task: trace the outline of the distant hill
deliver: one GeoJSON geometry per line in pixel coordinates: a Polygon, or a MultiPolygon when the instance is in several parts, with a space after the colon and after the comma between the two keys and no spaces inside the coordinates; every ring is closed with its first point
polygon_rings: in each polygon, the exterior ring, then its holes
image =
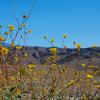
{"type": "MultiPolygon", "coordinates": [[[[94,49],[92,48],[82,48],[80,51],[80,57],[78,54],[77,49],[73,49],[67,48],[68,49],[57,48],[57,49],[58,62],[56,63],[61,64],[69,64],[74,66],[77,62],[79,58],[80,59],[80,63],[87,63],[89,65],[93,64],[99,66],[100,66],[100,47],[98,47],[94,49]]],[[[24,53],[28,53],[29,55],[29,57],[27,61],[29,63],[44,64],[46,58],[50,56],[50,53],[49,49],[51,48],[47,47],[49,48],[44,47],[34,46],[25,46],[23,50],[24,53]]],[[[3,45],[7,47],[11,46],[7,43],[3,44],[3,45]]]]}
{"type": "MultiPolygon", "coordinates": [[[[78,60],[79,58],[81,62],[81,63],[85,63],[84,62],[89,64],[93,64],[92,63],[96,65],[99,65],[100,67],[100,47],[94,49],[92,48],[82,48],[80,51],[80,58],[79,56],[76,49],[65,49],[57,48],[58,64],[69,64],[74,65],[78,60]]],[[[28,46],[24,47],[24,52],[27,52],[29,55],[28,63],[29,61],[30,63],[33,62],[38,64],[42,64],[44,63],[46,58],[50,56],[50,53],[49,48],[41,47],[31,47],[28,46]]]]}

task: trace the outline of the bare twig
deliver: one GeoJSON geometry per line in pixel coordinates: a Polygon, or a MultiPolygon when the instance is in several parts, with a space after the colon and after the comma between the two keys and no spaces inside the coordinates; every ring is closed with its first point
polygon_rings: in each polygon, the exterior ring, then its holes
{"type": "MultiPolygon", "coordinates": [[[[14,42],[19,33],[21,26],[26,22],[27,22],[31,15],[33,9],[35,5],[35,3],[34,1],[29,11],[29,13],[27,17],[26,19],[25,17],[25,20],[21,22],[22,23],[18,25],[18,29],[16,34],[13,40],[11,41],[14,42]]],[[[18,19],[15,20],[18,22],[18,19]]],[[[36,1],[37,0],[35,0],[35,1],[36,1]]],[[[16,16],[16,18],[17,18],[17,17],[16,16]]]]}

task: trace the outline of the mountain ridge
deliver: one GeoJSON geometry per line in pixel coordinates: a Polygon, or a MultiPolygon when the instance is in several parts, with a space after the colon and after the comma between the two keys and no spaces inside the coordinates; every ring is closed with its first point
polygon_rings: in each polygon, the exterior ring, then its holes
{"type": "MultiPolygon", "coordinates": [[[[46,61],[44,60],[51,55],[49,50],[50,48],[51,47],[46,47],[32,46],[25,46],[24,48],[24,52],[28,53],[29,55],[29,62],[31,63],[33,62],[38,64],[42,64],[46,61]]],[[[65,49],[56,47],[57,49],[57,56],[59,57],[58,64],[64,64],[69,63],[78,59],[78,53],[76,48],[74,49],[70,48],[72,49],[69,48],[65,49]]],[[[83,60],[92,60],[98,64],[96,65],[100,65],[100,47],[96,47],[98,48],[81,48],[80,51],[80,59],[83,63],[83,60]]]]}

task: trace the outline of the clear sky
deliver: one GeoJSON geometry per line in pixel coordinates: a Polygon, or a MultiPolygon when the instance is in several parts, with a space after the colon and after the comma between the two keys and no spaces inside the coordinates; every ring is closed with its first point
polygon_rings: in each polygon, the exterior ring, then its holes
{"type": "MultiPolygon", "coordinates": [[[[26,45],[37,46],[50,46],[43,38],[44,35],[48,35],[48,38],[50,38],[54,37],[56,41],[56,45],[59,46],[61,46],[62,36],[64,33],[68,34],[68,37],[65,42],[65,45],[69,47],[73,47],[73,41],[75,41],[82,44],[83,47],[88,47],[92,45],[93,44],[98,44],[96,45],[100,46],[100,0],[37,0],[36,3],[35,7],[32,13],[31,18],[29,22],[28,21],[29,25],[28,27],[32,29],[33,31],[31,35],[29,35],[26,45]]],[[[32,0],[0,0],[0,24],[1,24],[6,28],[8,24],[12,24],[16,25],[16,21],[15,20],[14,15],[17,15],[19,18],[20,20],[21,14],[27,13],[29,6],[31,6],[30,1],[32,0]]]]}

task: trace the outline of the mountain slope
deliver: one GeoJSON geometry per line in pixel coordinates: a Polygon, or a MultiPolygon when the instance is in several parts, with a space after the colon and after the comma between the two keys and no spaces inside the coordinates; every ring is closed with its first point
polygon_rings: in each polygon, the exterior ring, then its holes
{"type": "MultiPolygon", "coordinates": [[[[82,48],[80,51],[80,57],[78,54],[77,49],[65,49],[57,48],[58,64],[69,64],[67,63],[73,64],[77,62],[79,58],[81,62],[88,63],[92,64],[92,63],[100,66],[100,47],[94,49],[92,48],[82,48]]],[[[29,55],[29,59],[27,60],[31,63],[32,62],[39,64],[43,64],[44,63],[46,58],[50,56],[50,53],[49,48],[41,47],[28,47],[28,46],[24,48],[24,52],[28,53],[29,55]]]]}

